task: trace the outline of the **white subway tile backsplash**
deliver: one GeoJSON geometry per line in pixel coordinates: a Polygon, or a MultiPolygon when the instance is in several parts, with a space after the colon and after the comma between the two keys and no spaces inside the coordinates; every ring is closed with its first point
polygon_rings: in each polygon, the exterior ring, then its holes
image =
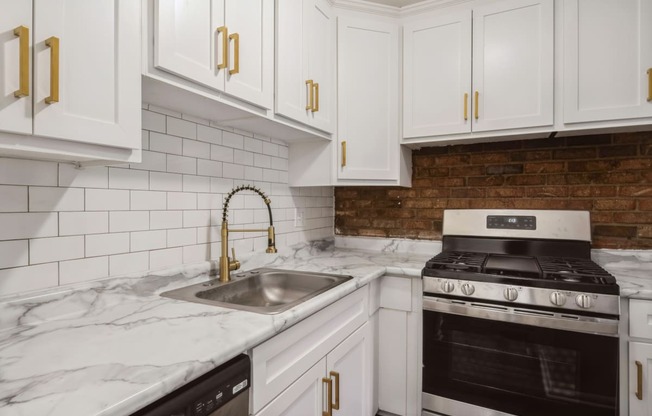
{"type": "Polygon", "coordinates": [[[135,253],[116,255],[109,256],[109,271],[111,276],[118,276],[145,271],[149,269],[149,252],[139,252],[135,253]]]}
{"type": "Polygon", "coordinates": [[[132,211],[147,210],[165,210],[167,207],[167,193],[160,191],[131,191],[130,198],[130,208],[132,211]]]}
{"type": "Polygon", "coordinates": [[[165,230],[154,230],[156,231],[151,231],[131,232],[131,251],[133,252],[165,248],[167,245],[167,236],[165,230]]]}
{"type": "Polygon", "coordinates": [[[0,292],[3,296],[53,287],[59,285],[58,263],[51,263],[39,265],[5,269],[0,271],[0,292]]]}
{"type": "Polygon", "coordinates": [[[183,156],[193,157],[197,158],[210,159],[211,145],[200,141],[185,139],[183,142],[183,156]]]}
{"type": "Polygon", "coordinates": [[[93,189],[86,189],[85,196],[85,205],[86,211],[104,211],[127,210],[129,209],[130,202],[129,200],[130,194],[128,190],[115,190],[93,189]]]}
{"type": "Polygon", "coordinates": [[[145,230],[149,229],[149,217],[150,213],[147,211],[117,211],[109,213],[109,229],[111,233],[117,232],[134,231],[145,230]]]}
{"type": "MultiPolygon", "coordinates": [[[[253,184],[271,197],[279,247],[306,239],[333,235],[333,188],[289,189],[287,169],[288,146],[281,140],[221,126],[214,122],[143,103],[142,162],[108,167],[76,167],[72,164],[0,158],[0,296],[42,288],[120,275],[138,273],[149,269],[166,267],[218,258],[223,199],[236,185],[253,184]],[[298,207],[306,209],[306,224],[298,231],[293,224],[294,209],[298,207]]],[[[267,209],[259,197],[249,191],[232,197],[228,219],[239,228],[267,228],[267,209]]],[[[231,237],[238,252],[265,249],[266,233],[247,234],[233,230],[231,237]]]]}
{"type": "Polygon", "coordinates": [[[30,185],[53,186],[57,186],[57,163],[18,159],[0,158],[0,184],[11,185],[30,185]]]}
{"type": "Polygon", "coordinates": [[[210,178],[201,176],[189,175],[183,175],[183,192],[210,192],[210,178]]]}
{"type": "Polygon", "coordinates": [[[84,236],[71,236],[69,237],[60,237],[33,239],[29,241],[29,250],[30,264],[48,263],[56,261],[84,258],[84,236]]]}
{"type": "Polygon", "coordinates": [[[166,132],[166,123],[165,116],[161,114],[150,111],[144,110],[142,112],[142,128],[149,131],[162,132],[166,132]]]}
{"type": "Polygon", "coordinates": [[[168,173],[150,172],[150,190],[169,191],[182,191],[183,187],[183,176],[180,174],[168,173]]]}
{"type": "Polygon", "coordinates": [[[153,151],[172,154],[181,155],[182,153],[182,140],[181,138],[154,132],[150,132],[150,150],[153,151]]]}
{"type": "Polygon", "coordinates": [[[149,189],[149,172],[142,170],[136,170],[117,168],[109,168],[109,188],[116,189],[130,189],[145,190],[149,189]]]}
{"type": "Polygon", "coordinates": [[[115,254],[124,253],[128,253],[130,250],[130,234],[127,232],[123,233],[103,234],[91,235],[85,236],[85,257],[91,257],[115,254]]]}
{"type": "Polygon", "coordinates": [[[201,125],[197,125],[197,140],[207,142],[212,144],[221,145],[222,143],[222,130],[215,128],[201,125]]]}
{"type": "Polygon", "coordinates": [[[182,229],[175,229],[167,230],[167,247],[176,247],[196,244],[196,230],[193,228],[186,228],[182,229]]]}
{"type": "Polygon", "coordinates": [[[108,257],[93,257],[95,258],[90,258],[60,262],[59,271],[59,279],[61,285],[83,282],[108,277],[109,275],[109,264],[108,257]]]}
{"type": "Polygon", "coordinates": [[[193,210],[197,209],[197,194],[195,193],[170,192],[167,196],[167,203],[168,209],[173,210],[193,210]]]}
{"type": "Polygon", "coordinates": [[[178,265],[183,263],[183,251],[181,247],[175,248],[162,250],[150,251],[150,268],[154,270],[159,269],[171,267],[178,265]]]}
{"type": "Polygon", "coordinates": [[[222,145],[225,146],[234,148],[239,149],[244,149],[244,136],[234,133],[228,131],[224,131],[222,137],[222,145]]]}
{"type": "MultiPolygon", "coordinates": [[[[0,241],[0,269],[14,267],[25,266],[29,264],[28,251],[28,240],[17,240],[13,241],[0,241]]],[[[2,293],[2,284],[0,281],[0,293],[2,293]]]]}
{"type": "Polygon", "coordinates": [[[192,139],[196,139],[197,131],[196,123],[193,122],[172,117],[167,117],[167,133],[174,136],[178,136],[192,139]]]}
{"type": "Polygon", "coordinates": [[[27,186],[8,186],[0,185],[0,212],[24,212],[28,210],[28,190],[27,186]]]}
{"type": "Polygon", "coordinates": [[[59,179],[59,187],[66,187],[99,188],[108,188],[108,168],[104,167],[90,167],[78,168],[72,165],[61,163],[58,171],[59,179]]]}
{"type": "Polygon", "coordinates": [[[77,235],[92,234],[107,233],[109,230],[109,217],[107,212],[61,212],[59,215],[59,235],[63,236],[68,235],[77,235]]]}
{"type": "Polygon", "coordinates": [[[198,160],[195,158],[181,156],[175,155],[167,155],[167,171],[174,173],[193,174],[193,175],[197,173],[197,164],[198,160]]]}
{"type": "Polygon", "coordinates": [[[58,235],[58,217],[56,213],[0,213],[0,240],[10,240],[30,238],[49,237],[58,235]]]}

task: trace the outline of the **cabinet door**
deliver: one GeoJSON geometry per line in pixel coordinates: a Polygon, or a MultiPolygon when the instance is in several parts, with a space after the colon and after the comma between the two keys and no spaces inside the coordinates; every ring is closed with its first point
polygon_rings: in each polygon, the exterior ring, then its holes
{"type": "Polygon", "coordinates": [[[396,179],[398,175],[398,81],[398,27],[394,24],[370,20],[339,17],[338,22],[338,122],[339,150],[338,179],[378,180],[396,179]],[[347,149],[344,153],[344,141],[347,149]]]}
{"type": "Polygon", "coordinates": [[[81,142],[127,148],[139,148],[141,143],[140,132],[141,117],[140,22],[140,2],[131,0],[34,0],[34,77],[35,81],[34,122],[34,134],[81,142]],[[52,37],[58,38],[58,64],[56,42],[45,43],[52,37]],[[47,103],[49,97],[59,100],[47,103]]]}
{"type": "Polygon", "coordinates": [[[31,66],[33,26],[32,21],[32,0],[0,0],[0,32],[2,36],[0,40],[0,130],[24,134],[32,134],[32,75],[31,66]],[[26,28],[28,32],[22,31],[23,39],[14,32],[22,26],[26,28]],[[21,91],[21,75],[23,82],[27,82],[27,91],[21,91]]]}
{"type": "Polygon", "coordinates": [[[224,23],[229,32],[229,69],[226,75],[225,92],[246,101],[268,108],[272,108],[273,100],[273,84],[274,80],[273,71],[274,37],[274,2],[267,0],[217,0],[217,4],[224,3],[224,23]]]}
{"type": "Polygon", "coordinates": [[[326,356],[328,375],[333,381],[333,403],[340,405],[333,407],[333,416],[358,416],[370,414],[371,383],[370,383],[372,371],[371,366],[371,357],[370,332],[369,323],[365,324],[357,330],[326,356]]]}
{"type": "Polygon", "coordinates": [[[273,400],[256,415],[259,416],[322,416],[322,410],[325,405],[324,400],[324,384],[323,379],[326,372],[326,358],[323,358],[299,378],[282,393],[273,400]]]}
{"type": "Polygon", "coordinates": [[[652,393],[652,385],[650,382],[652,379],[652,344],[641,343],[637,342],[629,342],[629,403],[630,415],[635,416],[652,415],[652,408],[650,400],[652,393]],[[638,383],[639,373],[641,381],[640,391],[638,383]],[[641,392],[640,400],[635,393],[641,392]],[[640,362],[640,367],[636,364],[640,362]]]}
{"type": "Polygon", "coordinates": [[[309,123],[308,109],[309,103],[308,87],[305,83],[309,80],[308,69],[308,43],[304,36],[304,26],[308,26],[305,20],[308,16],[308,10],[313,0],[285,0],[277,2],[276,49],[276,113],[303,123],[309,123]]]}
{"type": "Polygon", "coordinates": [[[309,24],[304,27],[305,36],[308,40],[309,70],[309,77],[315,81],[315,111],[309,111],[312,126],[330,133],[334,132],[335,110],[334,106],[335,90],[335,82],[334,78],[335,70],[335,20],[331,12],[331,7],[325,0],[315,0],[310,2],[307,10],[308,16],[306,20],[309,24]]]}
{"type": "Polygon", "coordinates": [[[223,24],[223,5],[216,1],[206,0],[195,0],[191,1],[177,0],[159,0],[154,2],[155,6],[155,42],[154,65],[158,68],[212,88],[220,90],[224,90],[224,74],[227,68],[217,69],[218,65],[224,64],[225,49],[223,49],[225,33],[218,30],[223,24]]]}
{"type": "Polygon", "coordinates": [[[510,0],[493,3],[473,10],[473,89],[478,98],[474,103],[478,110],[478,118],[474,117],[473,131],[483,131],[552,125],[553,118],[553,2],[549,0],[510,0]]]}
{"type": "Polygon", "coordinates": [[[404,25],[404,50],[403,133],[404,138],[471,132],[470,108],[471,101],[471,60],[472,42],[471,29],[472,15],[470,10],[404,25]]]}
{"type": "Polygon", "coordinates": [[[641,117],[652,117],[652,94],[649,90],[652,77],[647,71],[652,71],[652,2],[645,0],[612,1],[608,0],[568,0],[563,3],[564,7],[564,123],[636,118],[641,117]]]}

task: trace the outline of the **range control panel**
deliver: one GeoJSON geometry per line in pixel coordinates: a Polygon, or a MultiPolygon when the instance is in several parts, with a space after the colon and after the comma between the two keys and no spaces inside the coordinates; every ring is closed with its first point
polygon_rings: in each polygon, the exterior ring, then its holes
{"type": "Polygon", "coordinates": [[[488,229],[505,229],[528,230],[536,230],[536,216],[516,216],[494,215],[488,215],[486,225],[488,229]]]}

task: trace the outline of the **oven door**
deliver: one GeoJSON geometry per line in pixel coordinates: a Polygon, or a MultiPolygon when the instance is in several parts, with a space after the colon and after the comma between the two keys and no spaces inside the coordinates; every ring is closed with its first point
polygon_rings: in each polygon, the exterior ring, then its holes
{"type": "MultiPolygon", "coordinates": [[[[531,325],[539,318],[534,311],[530,316],[490,307],[424,297],[423,330],[423,409],[451,416],[494,415],[552,416],[602,415],[614,416],[618,414],[618,372],[619,348],[617,336],[601,335],[552,328],[548,321],[545,327],[531,325]]],[[[602,323],[610,332],[617,324],[617,319],[602,323]]]]}

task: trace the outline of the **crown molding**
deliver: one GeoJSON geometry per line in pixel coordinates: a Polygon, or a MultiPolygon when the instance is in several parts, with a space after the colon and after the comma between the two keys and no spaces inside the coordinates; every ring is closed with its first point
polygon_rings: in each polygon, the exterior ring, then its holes
{"type": "Polygon", "coordinates": [[[394,18],[408,17],[448,7],[459,4],[467,3],[474,0],[426,0],[408,6],[398,7],[380,4],[369,1],[361,0],[327,0],[333,7],[345,10],[367,13],[394,18]]]}
{"type": "Polygon", "coordinates": [[[400,16],[405,17],[417,15],[436,10],[449,7],[460,4],[467,3],[474,0],[424,0],[424,1],[411,5],[400,8],[400,16]]]}

